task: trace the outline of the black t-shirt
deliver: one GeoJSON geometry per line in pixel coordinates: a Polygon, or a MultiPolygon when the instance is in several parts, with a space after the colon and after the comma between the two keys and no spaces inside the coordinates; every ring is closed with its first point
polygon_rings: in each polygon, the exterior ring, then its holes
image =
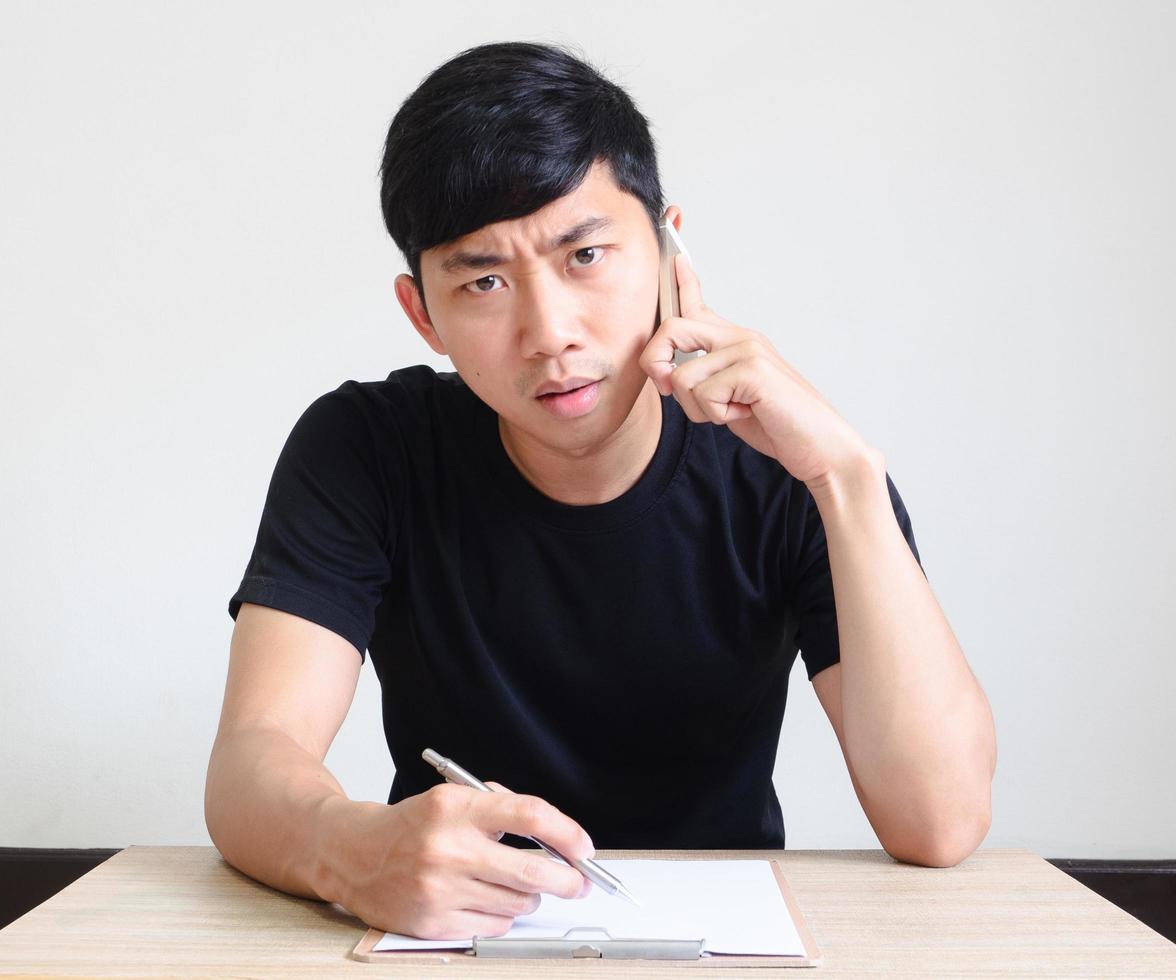
{"type": "MultiPolygon", "coordinates": [[[[321,624],[370,654],[381,685],[385,735],[396,771],[388,803],[422,792],[440,780],[420,756],[430,746],[484,779],[545,798],[578,821],[601,848],[783,848],[784,826],[772,778],[789,677],[799,647],[809,678],[840,659],[834,601],[824,530],[810,492],[775,460],[752,449],[725,427],[692,423],[671,396],[663,397],[660,444],[642,477],[620,497],[599,505],[568,505],[544,496],[519,473],[500,442],[496,415],[455,375],[420,366],[394,371],[384,382],[347,382],[312,403],[295,425],[276,463],[251,560],[228,609],[234,619],[242,601],[273,607],[321,624]]],[[[918,554],[906,509],[887,475],[895,516],[917,560],[918,554]]]]}

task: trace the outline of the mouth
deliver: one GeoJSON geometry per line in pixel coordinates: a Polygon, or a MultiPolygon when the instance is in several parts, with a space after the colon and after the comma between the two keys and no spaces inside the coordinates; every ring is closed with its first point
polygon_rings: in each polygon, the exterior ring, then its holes
{"type": "Polygon", "coordinates": [[[564,383],[548,383],[542,387],[553,389],[536,396],[540,404],[550,412],[560,418],[572,418],[584,415],[591,411],[597,403],[599,388],[602,380],[571,379],[564,383]]]}
{"type": "Polygon", "coordinates": [[[584,377],[573,377],[560,381],[547,381],[536,390],[536,397],[541,398],[551,395],[566,394],[597,382],[601,380],[584,377]]]}

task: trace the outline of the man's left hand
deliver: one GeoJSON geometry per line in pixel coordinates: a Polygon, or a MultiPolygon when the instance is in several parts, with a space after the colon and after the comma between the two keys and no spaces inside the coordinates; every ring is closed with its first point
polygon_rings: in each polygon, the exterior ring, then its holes
{"type": "Polygon", "coordinates": [[[663,395],[673,394],[691,421],[724,425],[758,451],[774,458],[794,477],[809,485],[823,483],[875,452],[818,391],[777,353],[765,336],[725,320],[703,304],[700,283],[687,257],[681,254],[675,257],[681,315],[664,319],[638,361],[663,395]],[[706,352],[675,368],[673,361],[675,350],[706,352]]]}

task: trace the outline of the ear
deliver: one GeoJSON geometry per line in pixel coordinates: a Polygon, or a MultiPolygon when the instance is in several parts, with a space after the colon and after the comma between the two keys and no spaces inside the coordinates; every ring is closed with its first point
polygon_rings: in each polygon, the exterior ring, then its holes
{"type": "Polygon", "coordinates": [[[415,281],[412,276],[402,273],[396,277],[394,286],[398,300],[414,327],[434,352],[441,355],[447,355],[443,342],[436,331],[424,306],[415,281]]]}
{"type": "Polygon", "coordinates": [[[676,205],[670,204],[664,213],[663,218],[671,223],[677,231],[682,232],[682,214],[681,209],[676,205]]]}

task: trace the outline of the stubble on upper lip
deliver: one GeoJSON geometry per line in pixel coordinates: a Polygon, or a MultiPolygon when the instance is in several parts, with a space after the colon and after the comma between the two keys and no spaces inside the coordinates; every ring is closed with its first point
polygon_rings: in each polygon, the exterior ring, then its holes
{"type": "Polygon", "coordinates": [[[537,398],[539,390],[544,384],[566,378],[580,380],[582,386],[603,380],[610,374],[610,366],[607,362],[599,361],[590,368],[584,367],[560,373],[553,377],[550,372],[536,372],[520,376],[515,383],[516,391],[521,398],[537,398]]]}

